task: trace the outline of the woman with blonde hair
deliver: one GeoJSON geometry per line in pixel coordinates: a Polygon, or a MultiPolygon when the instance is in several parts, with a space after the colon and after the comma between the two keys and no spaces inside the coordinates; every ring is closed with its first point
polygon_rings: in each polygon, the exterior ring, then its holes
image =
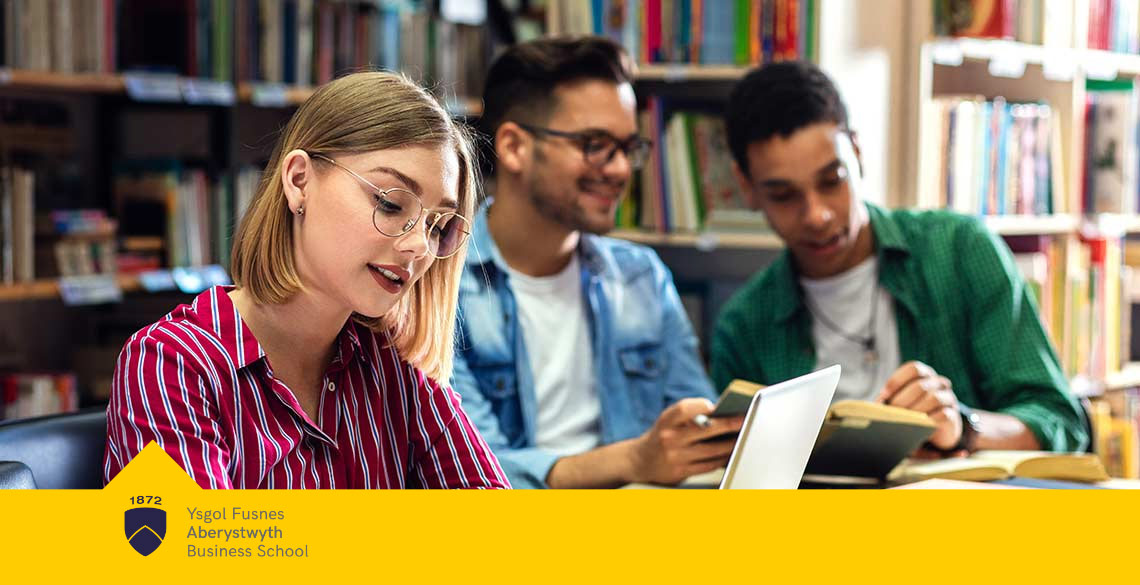
{"type": "Polygon", "coordinates": [[[235,235],[231,266],[235,287],[213,287],[128,340],[118,360],[109,407],[104,476],[108,483],[149,441],[156,441],[204,488],[295,488],[510,487],[497,461],[460,406],[458,395],[440,382],[450,379],[457,293],[477,190],[476,163],[468,135],[428,93],[397,74],[369,72],[349,75],[319,88],[295,113],[279,139],[255,196],[235,235]]]}

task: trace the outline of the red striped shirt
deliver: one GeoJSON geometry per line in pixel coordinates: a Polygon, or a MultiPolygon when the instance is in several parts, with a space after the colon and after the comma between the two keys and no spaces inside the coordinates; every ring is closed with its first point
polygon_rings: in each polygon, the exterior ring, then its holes
{"type": "Polygon", "coordinates": [[[337,338],[337,354],[325,375],[316,422],[307,417],[291,391],[274,377],[265,354],[222,287],[212,288],[131,337],[118,358],[108,413],[108,441],[104,462],[104,478],[107,483],[148,443],[154,439],[204,488],[504,488],[510,486],[493,454],[461,408],[459,396],[402,360],[393,349],[366,327],[349,321],[337,338]]]}

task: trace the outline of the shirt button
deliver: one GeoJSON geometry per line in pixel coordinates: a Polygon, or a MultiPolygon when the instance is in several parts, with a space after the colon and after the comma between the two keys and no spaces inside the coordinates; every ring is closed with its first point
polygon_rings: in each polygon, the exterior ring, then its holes
{"type": "Polygon", "coordinates": [[[327,387],[329,391],[335,391],[336,387],[334,382],[330,381],[329,380],[327,387]]]}

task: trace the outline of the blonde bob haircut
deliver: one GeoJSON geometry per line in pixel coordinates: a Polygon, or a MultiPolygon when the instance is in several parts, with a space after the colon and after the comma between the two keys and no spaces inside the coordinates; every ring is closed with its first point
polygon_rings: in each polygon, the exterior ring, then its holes
{"type": "MultiPolygon", "coordinates": [[[[321,87],[298,108],[279,137],[256,192],[234,238],[231,262],[232,277],[236,286],[245,290],[257,304],[282,304],[304,287],[296,271],[293,253],[293,220],[284,192],[281,176],[284,155],[296,149],[331,157],[411,146],[448,146],[454,149],[460,169],[458,212],[472,219],[478,188],[477,165],[470,135],[430,94],[402,75],[385,72],[358,72],[335,80],[321,87]]],[[[354,319],[388,338],[403,359],[434,379],[447,384],[452,370],[458,289],[466,254],[465,248],[448,259],[436,259],[422,278],[386,314],[376,318],[354,315],[354,319]]],[[[328,164],[314,159],[314,164],[328,164]]]]}

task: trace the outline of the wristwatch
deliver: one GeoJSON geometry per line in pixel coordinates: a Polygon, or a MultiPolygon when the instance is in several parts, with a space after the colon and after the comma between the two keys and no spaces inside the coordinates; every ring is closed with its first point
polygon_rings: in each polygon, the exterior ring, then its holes
{"type": "Polygon", "coordinates": [[[980,432],[980,417],[973,409],[963,404],[959,403],[959,410],[962,422],[962,432],[957,444],[953,447],[953,451],[966,450],[968,454],[973,452],[977,449],[976,445],[978,436],[980,432]]]}

